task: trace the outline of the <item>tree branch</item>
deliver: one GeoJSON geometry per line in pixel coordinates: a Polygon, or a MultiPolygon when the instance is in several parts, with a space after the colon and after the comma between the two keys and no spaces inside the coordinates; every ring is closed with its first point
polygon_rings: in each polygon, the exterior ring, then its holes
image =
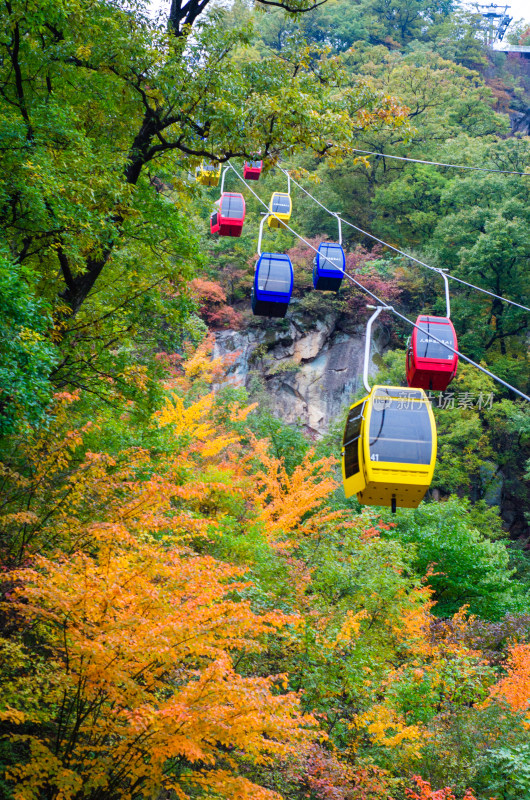
{"type": "Polygon", "coordinates": [[[293,14],[298,13],[305,13],[314,9],[322,5],[328,1],[326,0],[320,0],[320,2],[316,2],[306,8],[298,8],[282,2],[277,2],[273,0],[258,0],[259,4],[265,5],[274,6],[282,8],[288,12],[293,14]]]}

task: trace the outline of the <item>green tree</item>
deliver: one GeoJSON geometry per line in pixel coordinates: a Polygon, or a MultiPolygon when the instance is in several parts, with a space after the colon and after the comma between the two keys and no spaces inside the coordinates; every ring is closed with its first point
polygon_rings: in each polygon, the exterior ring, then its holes
{"type": "Polygon", "coordinates": [[[485,794],[499,796],[504,800],[530,800],[530,745],[521,743],[517,746],[503,746],[492,748],[485,753],[480,762],[479,772],[476,779],[476,783],[485,794]]]}
{"type": "Polygon", "coordinates": [[[372,38],[390,44],[397,44],[402,47],[415,39],[424,39],[429,37],[429,29],[446,18],[452,10],[454,6],[453,0],[388,0],[364,0],[363,9],[373,16],[377,22],[372,32],[372,38]]]}
{"type": "MultiPolygon", "coordinates": [[[[128,392],[123,375],[152,359],[153,350],[179,347],[185,338],[197,339],[199,331],[188,284],[204,261],[199,254],[199,236],[207,227],[208,202],[199,199],[192,172],[202,159],[225,162],[232,157],[252,157],[258,152],[272,164],[283,150],[309,149],[334,157],[366,124],[379,126],[401,121],[399,108],[377,90],[350,82],[340,63],[325,52],[309,51],[301,39],[291,40],[280,55],[259,43],[252,13],[236,24],[229,13],[204,3],[172,3],[169,30],[154,23],[145,13],[145,3],[68,0],[62,4],[46,2],[28,9],[24,0],[13,0],[0,7],[0,23],[5,34],[0,43],[0,215],[3,243],[14,259],[36,275],[36,291],[50,303],[62,355],[51,376],[56,387],[85,387],[112,404],[114,391],[128,392]]],[[[289,11],[305,11],[312,3],[298,0],[285,4],[289,11]]]]}
{"type": "MultiPolygon", "coordinates": [[[[273,53],[243,60],[240,56],[254,41],[251,22],[235,29],[223,24],[222,11],[205,14],[207,3],[172,3],[168,34],[147,20],[141,3],[122,8],[118,3],[73,1],[61,6],[48,2],[35,14],[27,14],[23,2],[8,3],[2,7],[2,26],[8,33],[3,45],[5,128],[10,145],[3,151],[9,183],[3,184],[5,235],[19,259],[38,261],[40,272],[49,276],[59,270],[61,281],[55,288],[75,315],[111,260],[123,264],[117,253],[130,252],[129,272],[139,268],[142,255],[133,249],[137,236],[146,246],[160,247],[156,255],[166,262],[189,255],[181,216],[161,198],[144,207],[154,193],[147,170],[155,164],[172,172],[193,167],[200,158],[223,161],[235,156],[250,156],[260,151],[265,159],[276,157],[285,148],[309,147],[324,153],[345,142],[361,124],[356,112],[380,104],[380,95],[349,87],[336,62],[316,55],[307,63],[303,42],[291,42],[281,59],[273,53]]],[[[297,0],[288,9],[305,10],[309,3],[297,0]]],[[[182,177],[174,188],[185,193],[182,177]]]]}
{"type": "MultiPolygon", "coordinates": [[[[524,303],[529,293],[528,276],[526,266],[530,254],[529,221],[529,186],[524,178],[500,175],[485,175],[481,177],[465,177],[452,181],[442,193],[441,205],[443,215],[433,232],[432,247],[439,261],[458,276],[499,295],[524,303]]],[[[466,298],[462,296],[455,306],[455,317],[458,323],[461,343],[467,354],[479,359],[492,348],[502,356],[506,356],[512,338],[517,348],[517,338],[527,329],[528,319],[524,312],[495,298],[491,299],[474,292],[466,298]]]]}
{"type": "Polygon", "coordinates": [[[429,573],[428,582],[434,591],[435,613],[442,617],[451,616],[463,605],[469,605],[469,611],[486,618],[497,619],[508,610],[521,610],[527,607],[522,586],[511,578],[513,572],[509,567],[509,554],[503,541],[491,541],[488,530],[476,527],[477,517],[470,521],[467,501],[453,498],[443,503],[422,504],[415,510],[402,510],[396,520],[396,527],[385,535],[392,539],[396,539],[406,546],[415,545],[414,568],[421,576],[429,573]]]}
{"type": "MultiPolygon", "coordinates": [[[[443,160],[460,163],[463,142],[451,153],[443,143],[462,136],[467,147],[475,138],[507,132],[507,120],[500,115],[492,113],[493,94],[477,73],[458,65],[423,45],[405,53],[359,41],[344,57],[353,80],[365,79],[372,87],[395,95],[408,110],[405,124],[399,127],[372,129],[355,136],[355,147],[366,151],[439,161],[442,147],[443,160]]],[[[340,211],[361,227],[401,245],[421,244],[428,240],[440,216],[441,192],[454,176],[441,173],[433,167],[422,168],[381,156],[368,156],[363,160],[358,153],[355,159],[347,155],[341,164],[318,163],[308,155],[295,160],[310,172],[315,171],[322,182],[318,195],[329,208],[340,211]],[[406,226],[410,220],[413,229],[406,226]]],[[[322,210],[308,206],[304,219],[310,233],[318,234],[322,225],[322,210]]],[[[346,240],[352,244],[360,240],[370,248],[374,242],[347,228],[343,232],[346,240]]],[[[473,163],[475,154],[470,154],[469,162],[473,163]]],[[[480,159],[485,148],[480,148],[480,159]]]]}
{"type": "Polygon", "coordinates": [[[453,785],[457,797],[462,797],[468,787],[472,786],[479,798],[502,797],[503,780],[507,778],[498,772],[497,742],[502,750],[506,749],[513,754],[520,753],[523,759],[527,746],[527,734],[523,715],[513,712],[505,705],[491,703],[485,707],[480,704],[463,706],[449,714],[441,714],[434,718],[430,727],[430,734],[417,768],[418,772],[436,786],[453,785]],[[493,791],[493,782],[496,778],[498,783],[493,791]]]}
{"type": "Polygon", "coordinates": [[[30,270],[16,264],[0,252],[0,436],[11,432],[24,421],[34,425],[40,421],[51,396],[52,388],[48,377],[59,356],[48,337],[53,322],[46,303],[35,296],[35,280],[30,270]]]}

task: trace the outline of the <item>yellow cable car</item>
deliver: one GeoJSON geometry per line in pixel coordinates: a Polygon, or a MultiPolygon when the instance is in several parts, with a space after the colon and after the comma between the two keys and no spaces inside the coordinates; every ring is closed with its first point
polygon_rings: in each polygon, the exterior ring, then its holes
{"type": "Polygon", "coordinates": [[[195,175],[197,183],[207,186],[217,186],[221,176],[221,167],[222,166],[204,162],[196,168],[195,175]]]}
{"type": "Polygon", "coordinates": [[[269,211],[268,224],[269,228],[283,228],[286,226],[282,223],[289,221],[292,211],[292,201],[289,193],[274,192],[272,195],[269,206],[269,211]],[[273,213],[277,216],[272,216],[273,213]]]}
{"type": "Polygon", "coordinates": [[[435,422],[430,403],[423,389],[409,389],[401,387],[375,385],[368,396],[352,405],[349,410],[343,439],[342,458],[342,471],[346,498],[356,494],[361,505],[390,506],[394,512],[397,507],[416,508],[423,498],[432,480],[436,460],[437,438],[435,422]]]}

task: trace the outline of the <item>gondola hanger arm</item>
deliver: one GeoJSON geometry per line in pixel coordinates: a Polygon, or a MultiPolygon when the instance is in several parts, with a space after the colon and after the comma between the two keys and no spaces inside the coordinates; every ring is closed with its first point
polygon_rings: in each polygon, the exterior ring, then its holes
{"type": "Polygon", "coordinates": [[[445,290],[446,310],[446,315],[447,319],[450,319],[450,303],[449,284],[448,277],[446,274],[447,270],[439,269],[439,272],[442,277],[444,281],[445,290]]]}
{"type": "Polygon", "coordinates": [[[367,308],[371,309],[375,309],[374,312],[367,322],[366,330],[365,347],[363,370],[363,383],[366,390],[369,394],[372,391],[368,381],[368,374],[371,346],[371,333],[372,325],[382,311],[387,309],[389,307],[383,306],[379,306],[367,305],[367,308]]]}
{"type": "Polygon", "coordinates": [[[259,228],[259,233],[257,251],[258,256],[261,256],[261,248],[263,232],[263,227],[266,221],[270,215],[269,213],[265,213],[262,218],[259,228]]]}
{"type": "Polygon", "coordinates": [[[230,163],[223,169],[222,174],[221,181],[220,194],[222,195],[224,191],[224,185],[226,173],[230,170],[233,169],[230,163]]]}
{"type": "Polygon", "coordinates": [[[337,221],[338,225],[338,243],[341,247],[342,245],[342,231],[341,218],[338,213],[334,213],[334,215],[337,221]]]}

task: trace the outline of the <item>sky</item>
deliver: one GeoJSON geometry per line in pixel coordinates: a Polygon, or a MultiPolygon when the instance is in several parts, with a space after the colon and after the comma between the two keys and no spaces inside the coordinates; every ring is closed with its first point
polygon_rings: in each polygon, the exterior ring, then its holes
{"type": "MultiPolygon", "coordinates": [[[[513,18],[515,23],[516,22],[523,18],[530,23],[530,0],[513,0],[509,3],[510,7],[508,12],[513,18]]],[[[151,8],[152,8],[154,13],[160,9],[168,12],[170,6],[171,0],[149,0],[151,8]]],[[[493,4],[498,6],[499,8],[505,5],[499,0],[494,0],[493,4]]],[[[487,0],[478,0],[480,5],[487,5],[487,0]]],[[[467,3],[464,5],[469,5],[474,7],[475,3],[467,3]]]]}
{"type": "Polygon", "coordinates": [[[509,13],[513,17],[515,21],[522,18],[530,22],[530,0],[514,0],[510,5],[511,7],[509,13]]]}

